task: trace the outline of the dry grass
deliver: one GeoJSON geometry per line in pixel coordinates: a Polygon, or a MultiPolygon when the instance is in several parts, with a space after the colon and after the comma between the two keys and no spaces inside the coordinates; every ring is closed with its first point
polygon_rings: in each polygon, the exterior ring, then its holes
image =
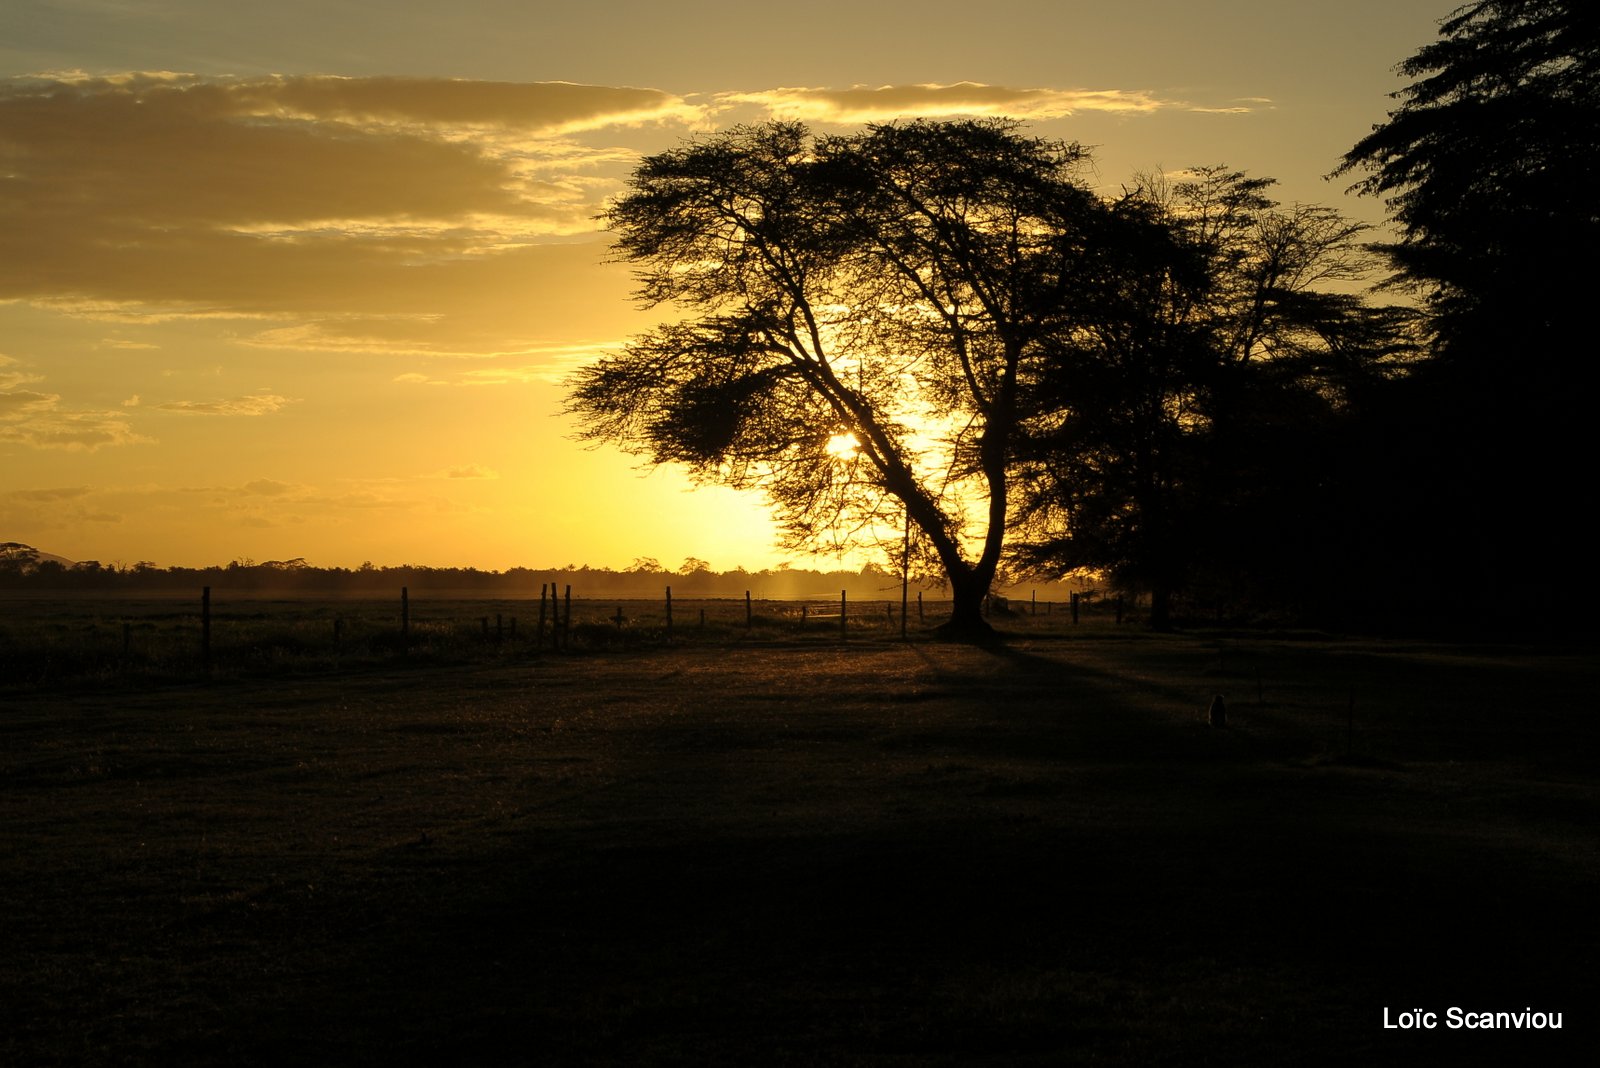
{"type": "Polygon", "coordinates": [[[361,671],[15,694],[0,713],[0,817],[7,861],[1,872],[0,1061],[19,1064],[995,1063],[1270,1064],[1502,1058],[1552,1064],[1558,1033],[1397,1035],[1378,1026],[1384,1005],[1564,1010],[1567,1039],[1593,1034],[1597,807],[1592,655],[1381,644],[1115,635],[1089,628],[1073,637],[1031,631],[996,649],[767,636],[578,655],[368,667],[361,671]],[[1204,725],[1211,695],[1229,700],[1229,730],[1204,725]]]}

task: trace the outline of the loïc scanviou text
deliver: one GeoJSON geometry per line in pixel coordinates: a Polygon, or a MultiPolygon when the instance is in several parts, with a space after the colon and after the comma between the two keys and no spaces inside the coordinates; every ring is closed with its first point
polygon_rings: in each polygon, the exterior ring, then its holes
{"type": "MultiPolygon", "coordinates": [[[[1530,1006],[1519,1011],[1473,1011],[1452,1006],[1443,1013],[1442,1023],[1448,1029],[1562,1029],[1562,1012],[1535,1011],[1530,1006]]],[[[1383,1010],[1383,1029],[1436,1029],[1442,1021],[1439,1013],[1418,1008],[1395,1011],[1385,1006],[1383,1010]]]]}

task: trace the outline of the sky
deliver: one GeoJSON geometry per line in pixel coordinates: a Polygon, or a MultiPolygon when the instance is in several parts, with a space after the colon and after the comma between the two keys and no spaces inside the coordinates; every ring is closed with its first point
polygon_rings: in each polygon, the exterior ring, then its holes
{"type": "Polygon", "coordinates": [[[0,537],[72,559],[179,566],[302,558],[315,565],[622,567],[641,557],[759,570],[788,560],[759,495],[691,485],[681,472],[580,443],[562,410],[565,375],[653,325],[593,217],[642,156],[737,123],[796,117],[827,133],[910,117],[1015,116],[1034,134],[1093,147],[1093,181],[1110,194],[1138,173],[1220,163],[1277,181],[1280,201],[1325,204],[1378,225],[1384,206],[1324,177],[1393,104],[1397,64],[1431,39],[1455,0],[1148,0],[1134,5],[1072,0],[750,3],[284,0],[8,0],[0,9],[0,537]]]}

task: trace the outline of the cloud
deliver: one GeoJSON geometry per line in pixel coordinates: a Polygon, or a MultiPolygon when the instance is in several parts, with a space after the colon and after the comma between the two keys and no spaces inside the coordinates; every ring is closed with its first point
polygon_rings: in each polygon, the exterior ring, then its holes
{"type": "Polygon", "coordinates": [[[437,475],[430,477],[442,477],[448,479],[471,480],[494,480],[500,477],[498,472],[478,464],[467,464],[448,468],[437,475]]]}
{"type": "Polygon", "coordinates": [[[0,392],[0,418],[18,417],[52,409],[57,405],[60,399],[59,394],[47,394],[22,390],[9,392],[0,392]]]}
{"type": "MultiPolygon", "coordinates": [[[[432,332],[429,325],[460,315],[480,318],[488,300],[498,303],[493,319],[462,351],[500,350],[517,295],[540,285],[549,243],[596,233],[595,213],[638,154],[594,139],[607,129],[695,120],[702,110],[660,90],[553,83],[495,83],[406,78],[297,78],[213,79],[175,73],[0,80],[0,191],[0,300],[23,300],[68,314],[133,324],[208,318],[255,319],[297,326],[329,318],[349,323],[395,315],[394,328],[373,347],[436,351],[440,343],[406,344],[411,334],[473,335],[473,324],[453,321],[432,332]]],[[[146,343],[107,339],[105,346],[132,349],[146,343]]],[[[584,266],[593,268],[605,251],[592,246],[584,266]]],[[[21,384],[0,366],[0,388],[21,384]]]]}
{"type": "Polygon", "coordinates": [[[716,94],[715,100],[723,106],[756,105],[775,118],[838,124],[881,122],[913,117],[998,116],[1037,120],[1065,117],[1083,111],[1143,113],[1186,106],[1176,102],[1163,100],[1146,90],[1011,88],[968,82],[872,87],[858,86],[847,89],[807,88],[780,88],[760,92],[716,94]]]}
{"type": "MultiPolygon", "coordinates": [[[[75,73],[0,80],[0,301],[25,301],[63,314],[130,325],[190,320],[228,321],[232,343],[288,350],[539,361],[541,344],[618,332],[631,307],[628,271],[611,263],[594,215],[621,186],[647,143],[750,113],[839,124],[917,116],[1004,115],[1040,120],[1087,111],[1135,115],[1183,105],[1144,90],[1019,88],[961,83],[679,95],[649,88],[394,77],[277,76],[222,78],[170,72],[136,72],[106,77],[75,73]]],[[[167,410],[217,414],[247,414],[216,401],[164,404],[167,410]]],[[[0,390],[17,390],[31,381],[0,360],[0,390]]],[[[107,338],[102,346],[137,351],[149,343],[107,338]]]]}
{"type": "Polygon", "coordinates": [[[258,416],[276,412],[289,403],[294,403],[292,399],[273,394],[256,394],[231,398],[208,401],[173,401],[154,406],[159,410],[208,415],[237,416],[258,416]]]}
{"type": "Polygon", "coordinates": [[[47,503],[79,499],[91,493],[89,486],[77,486],[13,491],[6,496],[12,500],[31,503],[47,503]]]}
{"type": "Polygon", "coordinates": [[[264,496],[280,496],[292,492],[295,487],[288,483],[273,479],[264,478],[253,480],[245,484],[242,489],[246,494],[264,496]]]}
{"type": "Polygon", "coordinates": [[[671,93],[649,88],[601,86],[566,82],[511,82],[394,76],[362,77],[315,75],[225,79],[170,72],[132,72],[99,77],[78,73],[62,74],[53,83],[86,94],[122,94],[147,104],[171,102],[197,112],[229,118],[339,122],[358,126],[415,125],[430,127],[501,127],[543,133],[565,133],[646,122],[695,121],[703,116],[700,108],[671,93]]]}
{"type": "Polygon", "coordinates": [[[40,381],[43,376],[16,369],[21,367],[21,362],[12,357],[0,354],[0,391],[7,391],[12,390],[21,385],[40,381]]]}
{"type": "Polygon", "coordinates": [[[50,404],[33,407],[19,414],[0,415],[0,441],[38,449],[57,449],[74,452],[96,452],[102,447],[152,443],[152,439],[134,432],[128,420],[119,414],[93,411],[58,411],[53,399],[50,404]]]}

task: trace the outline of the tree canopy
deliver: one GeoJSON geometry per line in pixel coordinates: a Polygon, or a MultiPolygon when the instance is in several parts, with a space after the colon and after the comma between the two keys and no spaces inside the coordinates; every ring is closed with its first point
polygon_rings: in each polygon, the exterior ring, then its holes
{"type": "Polygon", "coordinates": [[[1413,452],[1405,486],[1389,490],[1395,521],[1412,551],[1398,550],[1412,574],[1430,574],[1435,589],[1470,590],[1472,576],[1514,569],[1543,577],[1522,588],[1547,614],[1568,616],[1595,587],[1585,505],[1572,480],[1593,458],[1590,418],[1591,307],[1597,274],[1594,250],[1600,239],[1600,8],[1586,0],[1483,0],[1460,7],[1441,23],[1439,37],[1398,66],[1411,83],[1394,95],[1398,106],[1345,156],[1337,174],[1365,174],[1352,188],[1387,199],[1401,238],[1383,247],[1396,269],[1395,282],[1418,290],[1431,317],[1435,356],[1396,397],[1384,429],[1413,452]]]}
{"type": "Polygon", "coordinates": [[[1161,255],[1144,255],[1136,270],[1123,271],[1118,312],[1093,322],[1038,391],[1036,417],[1029,421],[1024,513],[1028,535],[1017,551],[1027,566],[1057,572],[1083,567],[1107,570],[1123,585],[1151,590],[1151,619],[1158,628],[1167,624],[1170,595],[1204,567],[1240,572],[1263,566],[1290,524],[1312,522],[1302,488],[1326,476],[1306,449],[1339,409],[1401,365],[1410,348],[1404,309],[1373,307],[1349,288],[1369,276],[1374,260],[1360,243],[1366,229],[1321,206],[1280,206],[1268,196],[1272,181],[1217,166],[1193,169],[1174,181],[1158,176],[1143,179],[1121,199],[1121,211],[1141,214],[1165,243],[1161,255]]]}
{"type": "Polygon", "coordinates": [[[1441,24],[1440,37],[1400,64],[1399,71],[1413,81],[1394,95],[1399,105],[1345,156],[1336,174],[1366,173],[1352,188],[1386,198],[1403,235],[1387,247],[1402,280],[1421,288],[1431,303],[1443,341],[1458,357],[1496,347],[1511,338],[1563,328],[1581,315],[1593,280],[1592,253],[1600,227],[1600,8],[1586,0],[1481,0],[1458,9],[1441,24]]]}
{"type": "Polygon", "coordinates": [[[618,253],[638,270],[640,299],[648,306],[672,304],[686,314],[580,371],[570,383],[569,405],[590,439],[615,442],[660,462],[682,462],[699,478],[766,491],[795,547],[834,547],[908,526],[951,584],[956,633],[985,630],[979,609],[1000,564],[1011,503],[1010,486],[1027,392],[1102,307],[1111,289],[1112,251],[1135,226],[1080,183],[1078,147],[1023,136],[1012,122],[885,124],[850,136],[816,137],[794,122],[743,127],[645,159],[604,218],[616,235],[618,253]]]}

